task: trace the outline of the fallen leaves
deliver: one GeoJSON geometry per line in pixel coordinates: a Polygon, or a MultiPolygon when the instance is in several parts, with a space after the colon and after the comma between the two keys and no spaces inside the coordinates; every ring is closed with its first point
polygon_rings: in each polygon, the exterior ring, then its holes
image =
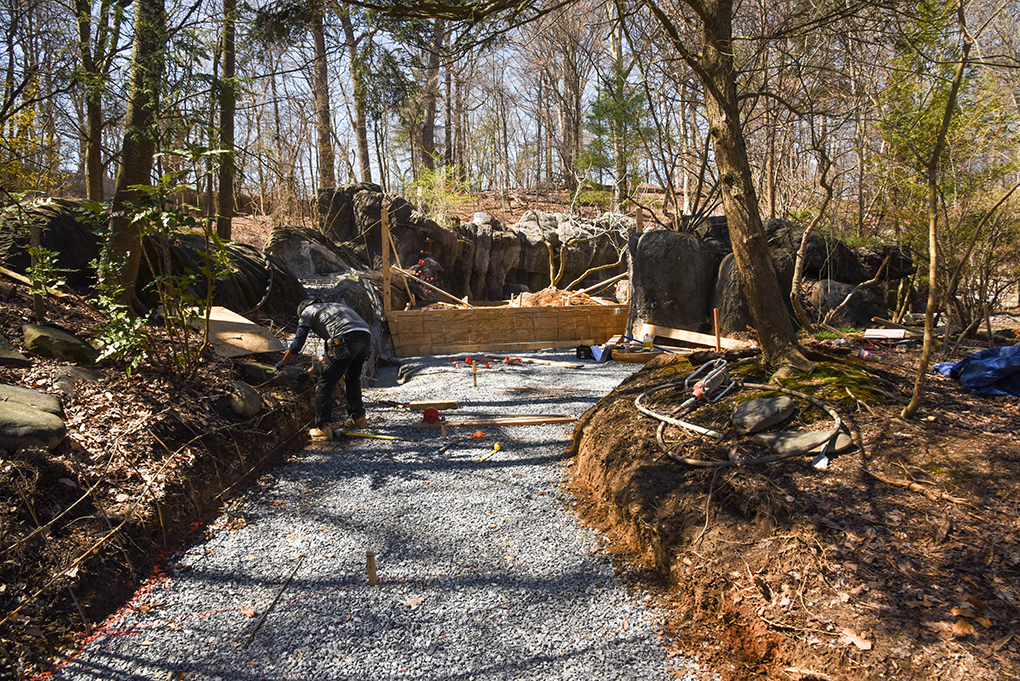
{"type": "Polygon", "coordinates": [[[962,637],[974,635],[976,631],[973,625],[966,620],[960,619],[955,622],[952,629],[953,636],[962,637]]]}
{"type": "Polygon", "coordinates": [[[249,618],[253,618],[257,612],[256,608],[252,607],[253,608],[248,608],[242,605],[240,608],[241,613],[245,616],[249,618]]]}
{"type": "Polygon", "coordinates": [[[407,606],[411,610],[415,609],[423,603],[424,599],[423,597],[411,597],[403,601],[403,605],[407,606]]]}
{"type": "Polygon", "coordinates": [[[863,651],[871,650],[873,646],[872,642],[860,636],[857,632],[850,628],[846,627],[842,627],[841,630],[842,636],[839,642],[846,645],[852,644],[863,651]]]}

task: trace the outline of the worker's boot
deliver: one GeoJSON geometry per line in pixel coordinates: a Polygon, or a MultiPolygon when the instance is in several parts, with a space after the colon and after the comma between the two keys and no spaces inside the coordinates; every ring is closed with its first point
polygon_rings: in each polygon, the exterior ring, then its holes
{"type": "Polygon", "coordinates": [[[352,417],[348,417],[344,424],[345,428],[350,429],[365,429],[368,425],[368,420],[366,415],[362,415],[356,419],[352,417]]]}
{"type": "Polygon", "coordinates": [[[326,425],[322,428],[314,427],[309,430],[309,435],[312,440],[316,441],[333,440],[333,433],[330,425],[326,425]]]}

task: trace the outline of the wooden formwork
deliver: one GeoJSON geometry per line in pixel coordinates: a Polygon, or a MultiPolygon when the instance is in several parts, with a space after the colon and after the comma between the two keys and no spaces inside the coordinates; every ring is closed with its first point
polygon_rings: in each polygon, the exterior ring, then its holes
{"type": "Polygon", "coordinates": [[[612,336],[625,333],[627,317],[627,306],[586,305],[550,307],[481,307],[462,309],[390,311],[387,317],[397,356],[418,356],[440,354],[486,352],[511,352],[553,348],[574,347],[580,344],[603,344],[612,336]]]}

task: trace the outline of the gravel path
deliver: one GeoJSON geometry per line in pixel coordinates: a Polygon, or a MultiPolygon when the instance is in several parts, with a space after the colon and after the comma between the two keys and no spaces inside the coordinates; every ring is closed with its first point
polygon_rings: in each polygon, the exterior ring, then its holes
{"type": "MultiPolygon", "coordinates": [[[[433,357],[403,386],[365,390],[371,432],[413,439],[418,442],[347,437],[307,446],[288,465],[269,474],[215,520],[200,543],[190,545],[170,561],[164,576],[146,587],[56,679],[571,679],[673,679],[672,669],[685,669],[691,660],[667,656],[655,613],[643,595],[627,593],[594,533],[581,527],[567,507],[570,496],[558,489],[573,424],[482,428],[488,437],[455,443],[446,452],[436,452],[446,442],[468,437],[476,428],[449,429],[446,441],[438,432],[413,428],[421,415],[382,403],[459,398],[458,418],[473,414],[581,414],[633,370],[633,365],[587,363],[581,370],[530,364],[499,365],[479,371],[477,388],[468,369],[456,369],[448,357],[433,357]],[[375,551],[379,585],[368,585],[366,551],[375,551]],[[244,643],[268,611],[248,646],[244,643]],[[277,603],[272,602],[293,572],[277,603]]],[[[563,352],[521,355],[563,361],[573,357],[563,352]]]]}

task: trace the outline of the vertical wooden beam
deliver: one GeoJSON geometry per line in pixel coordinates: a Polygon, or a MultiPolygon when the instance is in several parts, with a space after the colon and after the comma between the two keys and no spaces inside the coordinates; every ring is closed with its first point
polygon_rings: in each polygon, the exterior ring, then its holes
{"type": "Polygon", "coordinates": [[[384,205],[381,210],[381,235],[382,257],[383,283],[383,296],[384,314],[388,315],[392,308],[392,300],[390,284],[391,279],[390,264],[390,236],[388,214],[388,210],[384,205]]]}

